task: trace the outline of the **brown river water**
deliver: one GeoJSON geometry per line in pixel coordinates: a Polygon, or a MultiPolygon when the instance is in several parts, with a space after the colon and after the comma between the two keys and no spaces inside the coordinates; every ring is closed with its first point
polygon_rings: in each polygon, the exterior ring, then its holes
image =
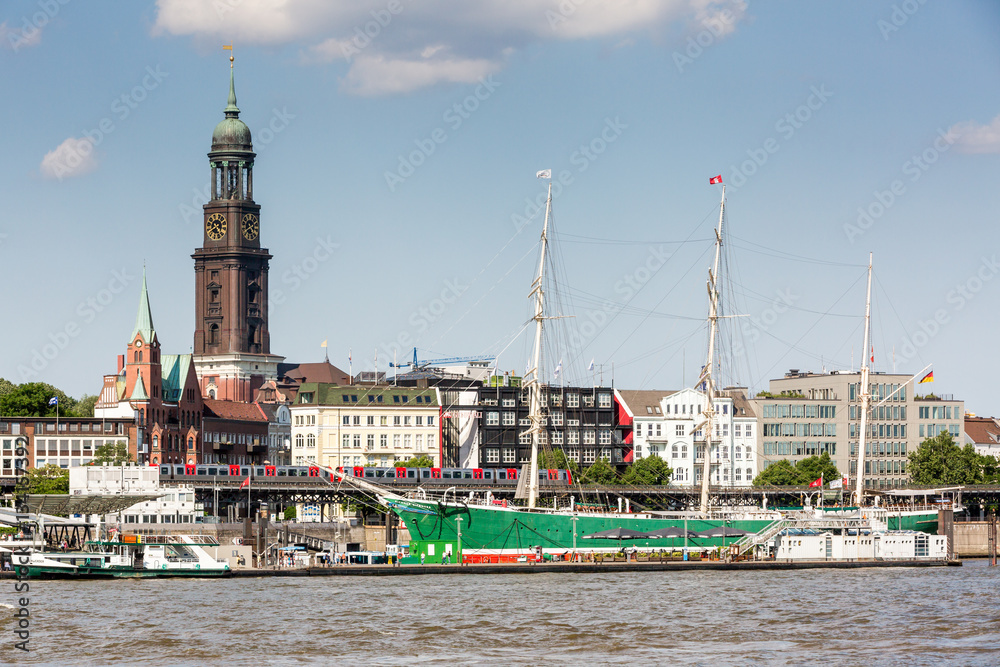
{"type": "Polygon", "coordinates": [[[958,665],[1000,665],[1000,568],[989,568],[984,561],[970,561],[964,567],[736,572],[659,572],[567,574],[452,575],[78,582],[30,581],[30,653],[14,649],[13,612],[19,597],[12,580],[0,581],[0,618],[3,622],[0,663],[46,665],[397,665],[409,664],[550,665],[958,665]]]}

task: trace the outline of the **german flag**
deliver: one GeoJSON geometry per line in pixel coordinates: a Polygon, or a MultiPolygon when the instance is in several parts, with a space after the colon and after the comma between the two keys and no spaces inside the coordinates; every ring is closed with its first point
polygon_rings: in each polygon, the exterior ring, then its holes
{"type": "Polygon", "coordinates": [[[933,371],[931,371],[925,375],[918,383],[924,383],[933,382],[934,380],[934,375],[933,371]]]}

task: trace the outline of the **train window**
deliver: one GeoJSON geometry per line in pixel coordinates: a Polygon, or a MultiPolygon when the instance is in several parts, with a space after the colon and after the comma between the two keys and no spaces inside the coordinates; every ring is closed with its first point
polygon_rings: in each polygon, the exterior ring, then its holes
{"type": "Polygon", "coordinates": [[[422,478],[429,478],[431,474],[430,470],[426,469],[420,469],[420,473],[422,478]]]}
{"type": "Polygon", "coordinates": [[[487,480],[492,479],[492,471],[488,470],[484,470],[483,473],[483,479],[487,480]]]}
{"type": "Polygon", "coordinates": [[[471,479],[473,478],[473,474],[471,470],[466,470],[461,473],[461,474],[463,478],[467,479],[471,479]]]}
{"type": "Polygon", "coordinates": [[[253,475],[256,476],[260,477],[265,476],[264,468],[260,467],[257,467],[253,468],[253,475]]]}
{"type": "Polygon", "coordinates": [[[277,471],[277,476],[285,476],[288,474],[284,468],[278,468],[277,471]]]}
{"type": "Polygon", "coordinates": [[[207,469],[208,470],[206,466],[198,466],[197,469],[197,475],[207,475],[208,473],[207,469]]]}
{"type": "Polygon", "coordinates": [[[218,474],[218,468],[214,467],[209,467],[208,470],[207,474],[210,475],[214,476],[218,474]]]}
{"type": "Polygon", "coordinates": [[[170,473],[170,466],[164,465],[160,467],[160,474],[163,475],[169,475],[170,473]]]}
{"type": "Polygon", "coordinates": [[[507,478],[506,471],[504,470],[498,470],[497,473],[497,479],[500,480],[506,480],[507,478]]]}

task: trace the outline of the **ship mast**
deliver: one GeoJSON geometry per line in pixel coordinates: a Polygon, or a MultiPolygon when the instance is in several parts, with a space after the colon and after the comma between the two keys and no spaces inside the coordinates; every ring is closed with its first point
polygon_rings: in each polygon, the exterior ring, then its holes
{"type": "Polygon", "coordinates": [[[870,399],[869,375],[870,341],[871,284],[872,278],[872,253],[870,253],[868,272],[865,321],[864,342],[862,364],[860,374],[861,410],[859,428],[860,429],[858,447],[856,491],[856,501],[859,506],[863,504],[864,481],[864,466],[870,399]]]}
{"type": "Polygon", "coordinates": [[[713,375],[715,342],[717,337],[718,303],[718,279],[721,249],[725,201],[725,185],[723,185],[718,228],[716,232],[716,243],[714,263],[707,282],[710,299],[708,357],[699,383],[704,383],[707,399],[707,406],[703,414],[706,416],[705,445],[700,505],[700,512],[707,515],[709,502],[709,480],[711,463],[710,458],[715,412],[714,406],[715,390],[713,375]]]}
{"type": "Polygon", "coordinates": [[[529,392],[529,411],[531,442],[530,475],[528,482],[528,507],[533,509],[536,505],[538,490],[538,448],[540,435],[542,428],[540,371],[541,365],[544,313],[544,274],[547,251],[547,232],[551,213],[552,197],[552,185],[549,181],[545,220],[541,236],[541,249],[538,273],[528,297],[535,297],[535,335],[532,361],[531,378],[528,384],[529,392]]]}

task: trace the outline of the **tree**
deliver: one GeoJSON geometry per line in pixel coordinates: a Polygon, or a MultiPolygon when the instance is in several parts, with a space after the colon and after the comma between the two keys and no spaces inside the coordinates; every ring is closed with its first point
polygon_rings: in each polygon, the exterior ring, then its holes
{"type": "Polygon", "coordinates": [[[98,447],[94,453],[93,465],[121,465],[134,462],[128,449],[127,443],[123,441],[119,441],[112,443],[107,443],[98,447]]]}
{"type": "Polygon", "coordinates": [[[618,475],[614,468],[610,466],[607,459],[600,459],[583,471],[581,482],[586,483],[612,484],[618,481],[618,475]]]}
{"type": "Polygon", "coordinates": [[[18,493],[29,494],[69,494],[69,471],[51,463],[44,466],[28,470],[18,481],[18,493]]]}
{"type": "Polygon", "coordinates": [[[3,378],[0,378],[0,396],[6,395],[17,388],[17,385],[3,378]]]}
{"type": "Polygon", "coordinates": [[[74,412],[77,417],[93,417],[96,403],[99,397],[96,395],[90,395],[84,394],[76,404],[74,412]]]}
{"type": "Polygon", "coordinates": [[[420,455],[396,464],[398,467],[417,468],[430,468],[435,467],[433,459],[426,455],[420,455]]]}
{"type": "Polygon", "coordinates": [[[297,513],[297,509],[295,505],[290,506],[286,507],[283,514],[283,518],[286,520],[292,520],[296,519],[297,513]]]}
{"type": "MultiPolygon", "coordinates": [[[[933,438],[925,439],[915,452],[909,453],[909,468],[911,480],[917,484],[933,485],[942,484],[975,484],[984,482],[984,464],[983,457],[977,453],[972,445],[968,444],[963,448],[957,445],[950,433],[944,432],[933,438]]],[[[991,472],[996,468],[991,463],[991,472]]]]}
{"type": "Polygon", "coordinates": [[[673,471],[665,461],[658,456],[655,455],[639,459],[629,466],[622,479],[625,483],[633,485],[664,485],[670,482],[673,471]]]}
{"type": "Polygon", "coordinates": [[[818,456],[812,456],[798,462],[795,467],[800,474],[801,479],[800,484],[809,484],[820,478],[824,479],[824,483],[835,480],[840,479],[842,476],[839,470],[833,462],[827,452],[825,452],[818,456]]]}
{"type": "Polygon", "coordinates": [[[50,386],[44,383],[24,383],[0,397],[0,415],[4,416],[25,417],[41,417],[56,416],[56,407],[48,405],[49,401],[54,395],[50,386]]]}
{"type": "Polygon", "coordinates": [[[807,485],[821,478],[826,482],[832,481],[843,477],[827,452],[822,453],[824,454],[811,456],[794,464],[786,459],[776,462],[757,475],[753,482],[753,486],[798,486],[807,485]]]}
{"type": "Polygon", "coordinates": [[[579,473],[579,467],[576,462],[568,458],[562,449],[557,449],[550,452],[544,452],[539,454],[538,459],[538,469],[568,469],[575,475],[579,473]]]}
{"type": "Polygon", "coordinates": [[[795,486],[799,484],[799,474],[793,463],[786,459],[782,459],[768,466],[766,469],[759,473],[753,481],[753,486],[795,486]]]}

